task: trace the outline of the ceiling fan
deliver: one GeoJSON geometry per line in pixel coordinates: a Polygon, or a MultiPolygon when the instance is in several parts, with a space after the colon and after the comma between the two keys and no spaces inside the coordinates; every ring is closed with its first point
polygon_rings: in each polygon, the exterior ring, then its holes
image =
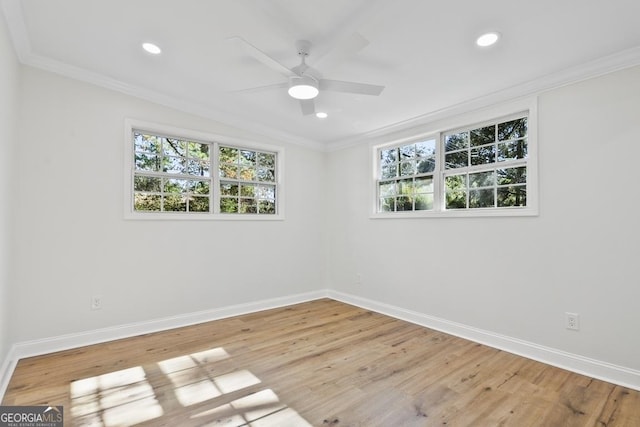
{"type": "MultiPolygon", "coordinates": [[[[295,44],[297,53],[301,60],[300,64],[290,69],[285,66],[255,46],[240,37],[231,37],[241,44],[243,48],[249,55],[288,78],[287,82],[236,91],[242,93],[281,88],[287,88],[289,95],[299,101],[303,115],[315,114],[315,105],[314,98],[322,91],[329,91],[376,96],[380,95],[385,87],[371,84],[324,79],[317,70],[307,65],[306,60],[310,53],[311,47],[311,42],[304,40],[298,40],[295,44]]],[[[365,46],[369,43],[361,36],[354,34],[349,43],[342,47],[342,53],[358,50],[365,46]]]]}

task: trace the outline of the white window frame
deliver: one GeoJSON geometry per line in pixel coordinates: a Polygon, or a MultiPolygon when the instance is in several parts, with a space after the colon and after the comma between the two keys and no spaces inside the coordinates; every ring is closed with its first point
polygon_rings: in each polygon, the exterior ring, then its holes
{"type": "Polygon", "coordinates": [[[125,118],[124,147],[124,218],[136,220],[216,220],[255,221],[284,220],[284,165],[285,151],[283,147],[267,144],[221,135],[191,130],[151,122],[125,118]],[[142,131],[153,134],[203,142],[211,144],[210,161],[211,196],[212,212],[195,212],[191,213],[179,212],[143,212],[134,210],[133,183],[135,170],[133,136],[133,131],[142,131]],[[276,188],[276,214],[268,214],[220,213],[220,181],[218,159],[218,149],[220,145],[236,148],[275,153],[276,157],[275,184],[276,188]]]}
{"type": "Polygon", "coordinates": [[[390,138],[387,142],[371,143],[371,211],[370,218],[375,219],[477,217],[514,217],[539,215],[538,200],[538,132],[537,97],[530,97],[499,105],[442,119],[427,125],[402,132],[405,136],[396,139],[390,138]],[[444,134],[499,122],[525,114],[527,118],[527,160],[510,162],[509,167],[515,164],[527,164],[527,206],[521,207],[445,209],[444,190],[444,176],[456,174],[455,169],[444,169],[444,154],[442,138],[444,134]],[[432,210],[379,212],[379,201],[378,188],[380,165],[379,155],[381,150],[429,139],[436,139],[436,169],[434,173],[434,205],[432,210]]]}

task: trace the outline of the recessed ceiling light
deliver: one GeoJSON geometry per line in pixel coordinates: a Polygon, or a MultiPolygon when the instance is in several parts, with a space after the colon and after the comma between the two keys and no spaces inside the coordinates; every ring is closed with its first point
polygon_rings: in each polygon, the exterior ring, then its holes
{"type": "Polygon", "coordinates": [[[156,55],[160,54],[162,51],[158,45],[148,42],[146,42],[142,44],[143,49],[147,52],[151,54],[156,55]]]}
{"type": "Polygon", "coordinates": [[[495,32],[489,32],[484,34],[477,38],[476,43],[478,46],[483,47],[487,47],[492,45],[496,43],[500,37],[499,33],[495,32]]]}
{"type": "Polygon", "coordinates": [[[328,114],[325,112],[318,112],[315,114],[317,118],[323,119],[328,117],[328,114]]]}

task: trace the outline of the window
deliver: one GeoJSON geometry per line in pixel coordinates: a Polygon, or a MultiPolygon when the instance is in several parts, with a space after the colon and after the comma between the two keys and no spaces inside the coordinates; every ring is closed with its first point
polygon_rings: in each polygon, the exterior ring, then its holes
{"type": "Polygon", "coordinates": [[[535,191],[535,162],[531,155],[533,143],[529,130],[531,121],[529,111],[470,126],[455,128],[399,143],[386,144],[374,147],[375,165],[375,217],[424,216],[526,215],[537,214],[535,191]]]}
{"type": "Polygon", "coordinates": [[[523,207],[527,207],[527,116],[496,123],[490,125],[452,133],[445,133],[442,137],[442,145],[444,149],[444,193],[445,209],[465,209],[523,207]]]}
{"type": "Polygon", "coordinates": [[[134,150],[133,209],[139,212],[147,211],[152,212],[210,212],[211,203],[210,150],[210,144],[151,134],[145,132],[133,130],[134,150]]]}
{"type": "Polygon", "coordinates": [[[434,173],[436,165],[436,143],[435,139],[432,139],[380,150],[380,169],[379,196],[380,210],[385,212],[398,211],[428,210],[433,209],[434,197],[434,173]]]}
{"type": "Polygon", "coordinates": [[[282,186],[279,182],[279,170],[283,155],[283,149],[260,144],[244,143],[236,141],[232,144],[220,137],[205,135],[178,129],[171,129],[156,125],[128,122],[127,137],[128,154],[125,159],[127,175],[125,192],[126,206],[125,215],[130,218],[243,218],[282,219],[281,196],[282,186]]]}
{"type": "Polygon", "coordinates": [[[225,146],[219,146],[220,197],[220,211],[224,213],[241,213],[274,214],[276,210],[276,194],[275,175],[276,155],[272,153],[249,150],[225,146]]]}

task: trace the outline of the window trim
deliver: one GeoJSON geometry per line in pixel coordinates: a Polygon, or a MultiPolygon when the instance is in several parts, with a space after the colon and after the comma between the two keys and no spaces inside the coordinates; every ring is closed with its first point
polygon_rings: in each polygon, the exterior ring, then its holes
{"type": "Polygon", "coordinates": [[[284,147],[232,137],[170,126],[136,119],[126,118],[124,129],[124,167],[123,171],[124,183],[124,218],[128,220],[197,220],[268,221],[285,219],[284,208],[285,204],[284,177],[285,152],[284,147]],[[134,131],[144,131],[154,134],[210,143],[212,148],[210,171],[212,196],[211,200],[214,205],[214,212],[207,213],[201,212],[188,213],[176,212],[139,212],[134,210],[133,203],[133,179],[135,171],[133,156],[133,140],[132,136],[134,131]],[[215,203],[219,203],[219,191],[220,178],[218,172],[218,153],[215,149],[219,145],[224,145],[236,148],[272,152],[276,154],[276,174],[275,178],[276,192],[276,214],[243,214],[215,212],[215,203]]]}
{"type": "Polygon", "coordinates": [[[539,215],[538,198],[538,129],[537,97],[528,97],[517,100],[438,120],[428,125],[421,126],[402,132],[403,137],[393,139],[393,134],[387,142],[370,143],[371,160],[370,165],[371,186],[370,195],[370,219],[430,218],[483,217],[518,217],[539,215]],[[513,207],[496,208],[456,209],[444,210],[444,176],[451,173],[450,169],[443,169],[444,153],[441,140],[444,134],[492,123],[513,117],[521,114],[528,114],[528,156],[526,161],[527,167],[527,207],[513,207]],[[379,150],[427,139],[436,139],[436,170],[434,174],[434,209],[429,211],[410,211],[378,212],[378,184],[379,150]]]}

